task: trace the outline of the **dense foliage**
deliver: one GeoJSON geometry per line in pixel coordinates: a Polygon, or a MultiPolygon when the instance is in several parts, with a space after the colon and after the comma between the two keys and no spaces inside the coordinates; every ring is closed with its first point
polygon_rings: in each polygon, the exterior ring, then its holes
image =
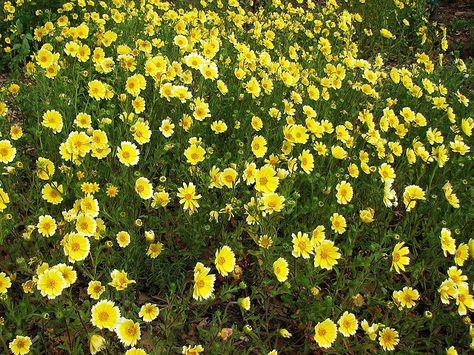
{"type": "Polygon", "coordinates": [[[473,66],[449,54],[445,27],[428,21],[424,1],[407,0],[311,1],[236,1],[166,2],[158,0],[56,2],[58,8],[42,8],[40,3],[19,0],[2,2],[1,60],[10,68],[9,78],[0,85],[0,239],[1,347],[16,354],[65,352],[70,353],[184,354],[352,352],[398,351],[402,353],[469,351],[473,346],[474,328],[468,315],[474,308],[472,289],[474,169],[471,150],[474,115],[471,103],[473,66]]]}

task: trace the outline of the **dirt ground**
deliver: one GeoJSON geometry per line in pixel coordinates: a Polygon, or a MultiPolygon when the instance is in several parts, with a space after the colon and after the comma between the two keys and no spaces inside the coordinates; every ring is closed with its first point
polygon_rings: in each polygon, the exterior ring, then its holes
{"type": "Polygon", "coordinates": [[[438,4],[432,16],[432,20],[437,21],[446,25],[448,29],[448,40],[450,43],[450,47],[454,50],[459,50],[461,58],[466,59],[469,57],[474,58],[474,0],[438,0],[438,4]]]}

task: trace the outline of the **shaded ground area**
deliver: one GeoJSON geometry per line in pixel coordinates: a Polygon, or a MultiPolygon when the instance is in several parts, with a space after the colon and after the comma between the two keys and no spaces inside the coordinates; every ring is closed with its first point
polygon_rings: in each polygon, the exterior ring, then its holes
{"type": "Polygon", "coordinates": [[[432,19],[437,21],[446,25],[448,29],[448,36],[447,36],[451,49],[459,52],[461,59],[474,58],[474,0],[439,0],[438,4],[433,13],[432,19]]]}

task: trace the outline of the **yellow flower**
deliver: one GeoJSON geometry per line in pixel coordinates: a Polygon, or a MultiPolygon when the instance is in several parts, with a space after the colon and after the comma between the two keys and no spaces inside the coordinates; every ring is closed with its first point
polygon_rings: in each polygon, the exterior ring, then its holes
{"type": "Polygon", "coordinates": [[[89,349],[92,355],[93,355],[105,349],[106,347],[106,340],[100,335],[96,335],[96,334],[91,336],[89,344],[89,349]]]}
{"type": "Polygon", "coordinates": [[[0,162],[7,164],[11,162],[12,162],[15,157],[16,153],[16,149],[12,146],[10,141],[6,140],[1,140],[0,143],[0,162]]]}
{"type": "Polygon", "coordinates": [[[358,322],[354,314],[345,311],[338,321],[339,328],[339,332],[345,337],[348,337],[355,334],[358,328],[358,322]]]}
{"type": "Polygon", "coordinates": [[[392,328],[386,327],[388,328],[385,328],[379,332],[379,343],[385,351],[391,351],[395,349],[395,347],[399,342],[399,336],[397,331],[396,331],[392,328]]]}
{"type": "MultiPolygon", "coordinates": [[[[94,218],[98,216],[100,210],[98,201],[91,194],[87,194],[84,198],[80,200],[80,203],[81,211],[85,214],[89,215],[94,218]]],[[[83,183],[83,184],[85,188],[87,186],[86,183],[83,183]]],[[[82,184],[81,187],[82,189],[82,184]]]]}
{"type": "Polygon", "coordinates": [[[465,285],[462,285],[458,286],[458,291],[455,296],[456,300],[456,304],[458,305],[458,314],[461,315],[466,315],[468,310],[471,312],[474,310],[474,299],[473,295],[469,294],[469,287],[465,285]]]}
{"type": "Polygon", "coordinates": [[[156,305],[149,303],[145,303],[141,308],[139,312],[139,316],[146,322],[150,322],[154,320],[159,314],[159,309],[156,305]]]}
{"type": "Polygon", "coordinates": [[[9,347],[13,354],[17,355],[21,355],[29,353],[32,342],[30,337],[26,336],[18,336],[20,335],[16,336],[14,340],[9,343],[9,347]]]}
{"type": "Polygon", "coordinates": [[[189,184],[183,183],[183,187],[179,188],[177,195],[180,199],[179,203],[184,205],[183,209],[191,214],[195,212],[199,206],[198,201],[196,201],[202,197],[196,194],[195,186],[191,181],[189,184]]]}
{"type": "Polygon", "coordinates": [[[469,248],[467,244],[463,243],[461,243],[456,250],[454,259],[457,266],[463,266],[465,262],[469,257],[469,248]]]}
{"type": "Polygon", "coordinates": [[[345,217],[337,213],[333,213],[333,214],[330,219],[331,223],[331,229],[335,232],[339,234],[343,234],[345,232],[347,224],[346,221],[345,217]]]}
{"type": "Polygon", "coordinates": [[[168,119],[164,119],[166,120],[163,120],[161,125],[160,128],[159,128],[163,135],[164,136],[167,138],[171,137],[171,136],[174,132],[175,125],[168,119]]]}
{"type": "Polygon", "coordinates": [[[229,188],[232,188],[236,183],[237,175],[238,175],[235,169],[231,168],[225,168],[218,176],[219,182],[229,188]]]}
{"type": "Polygon", "coordinates": [[[396,176],[394,169],[388,164],[386,163],[382,163],[378,170],[378,171],[381,177],[382,182],[393,182],[396,176]]]}
{"type": "Polygon", "coordinates": [[[308,174],[313,170],[314,164],[314,160],[313,156],[310,152],[310,151],[306,149],[300,154],[299,159],[301,163],[301,168],[308,174]]]}
{"type": "Polygon", "coordinates": [[[385,38],[390,39],[394,39],[397,37],[394,35],[388,30],[384,28],[383,27],[380,31],[380,34],[385,38]]]}
{"type": "Polygon", "coordinates": [[[318,345],[323,348],[330,348],[336,339],[337,337],[337,325],[329,318],[324,321],[317,323],[314,329],[315,333],[314,338],[318,345]]]}
{"type": "Polygon", "coordinates": [[[41,191],[41,195],[45,201],[46,201],[54,205],[60,204],[63,199],[62,195],[64,191],[63,189],[63,185],[58,185],[58,183],[54,181],[51,183],[47,183],[49,184],[44,185],[41,191]]]}
{"type": "Polygon", "coordinates": [[[111,273],[110,275],[112,279],[112,281],[108,284],[113,287],[117,290],[120,291],[125,290],[128,286],[130,284],[137,283],[135,282],[137,281],[128,279],[128,275],[124,270],[120,271],[116,269],[114,269],[111,273]]]}
{"type": "Polygon", "coordinates": [[[106,193],[108,197],[113,198],[117,196],[119,191],[117,187],[114,185],[109,185],[107,188],[106,193]]]}
{"type": "Polygon", "coordinates": [[[44,271],[38,278],[37,286],[40,291],[42,296],[46,296],[50,299],[53,299],[60,295],[65,287],[67,287],[67,284],[61,272],[52,268],[51,268],[44,271]]]}
{"type": "Polygon", "coordinates": [[[449,304],[450,302],[450,298],[454,297],[457,295],[458,291],[456,283],[452,280],[450,279],[446,279],[446,280],[442,282],[438,289],[439,294],[440,292],[440,297],[443,304],[449,304]]]}
{"type": "Polygon", "coordinates": [[[248,93],[252,95],[252,98],[255,98],[259,96],[261,91],[261,89],[257,79],[254,77],[252,77],[246,84],[245,86],[248,93]]]}
{"type": "Polygon", "coordinates": [[[129,245],[130,241],[130,235],[128,232],[124,231],[121,231],[117,233],[116,238],[117,242],[121,248],[124,248],[129,245]]]}
{"type": "Polygon", "coordinates": [[[76,117],[74,122],[78,127],[83,128],[90,128],[91,126],[92,120],[90,115],[86,113],[80,112],[76,117]]]}
{"type": "Polygon", "coordinates": [[[11,286],[11,280],[4,272],[0,272],[0,294],[5,294],[11,286]]]}
{"type": "Polygon", "coordinates": [[[332,267],[338,263],[338,259],[342,256],[339,252],[339,248],[335,246],[333,241],[323,239],[315,248],[314,266],[323,268],[328,270],[332,269],[332,267]]]}
{"type": "Polygon", "coordinates": [[[198,263],[195,268],[194,275],[194,279],[193,298],[199,301],[205,299],[209,298],[212,294],[214,290],[215,274],[209,274],[210,268],[206,268],[200,263],[198,263]]]}
{"type": "Polygon", "coordinates": [[[222,276],[226,276],[234,270],[236,261],[235,259],[235,255],[231,248],[226,245],[221,248],[221,249],[216,251],[215,258],[215,264],[218,271],[222,276]]]}
{"type": "Polygon", "coordinates": [[[126,82],[126,86],[125,87],[127,92],[133,96],[136,97],[140,94],[140,92],[146,88],[146,81],[144,76],[140,74],[136,74],[128,78],[126,82]]]}
{"type": "Polygon", "coordinates": [[[260,208],[264,211],[264,213],[272,214],[274,212],[279,212],[284,208],[285,204],[284,205],[285,200],[284,196],[282,196],[276,193],[265,193],[261,199],[260,202],[264,205],[260,208]]]}
{"type": "Polygon", "coordinates": [[[87,292],[90,297],[96,300],[98,300],[103,292],[105,292],[105,288],[101,283],[100,281],[90,281],[87,288],[87,292]]]}
{"type": "Polygon", "coordinates": [[[187,162],[192,165],[196,165],[204,160],[205,154],[205,150],[201,146],[194,144],[190,145],[185,151],[184,154],[187,159],[187,162]]]}
{"type": "Polygon", "coordinates": [[[139,160],[139,155],[140,153],[135,144],[132,143],[127,141],[123,141],[118,149],[117,153],[118,159],[119,157],[120,162],[126,166],[132,166],[137,164],[139,160]]]}
{"type": "Polygon", "coordinates": [[[425,193],[419,186],[415,185],[406,186],[403,195],[403,201],[406,207],[407,211],[409,211],[416,206],[416,201],[419,200],[424,200],[425,198],[425,193]]]}
{"type": "Polygon", "coordinates": [[[54,57],[52,53],[48,50],[46,49],[42,49],[38,51],[36,55],[36,59],[39,65],[44,69],[45,69],[52,65],[54,61],[54,57]]]}
{"type": "Polygon", "coordinates": [[[140,340],[141,334],[140,328],[138,323],[133,322],[133,320],[127,319],[121,319],[118,323],[115,330],[118,337],[121,342],[126,346],[134,346],[140,340]]]}
{"type": "Polygon", "coordinates": [[[250,309],[251,304],[250,299],[250,297],[247,297],[243,298],[239,298],[238,301],[239,306],[243,309],[247,311],[250,309]]]}
{"type": "Polygon", "coordinates": [[[267,143],[266,139],[262,136],[258,135],[259,136],[254,136],[251,143],[251,148],[254,155],[258,158],[264,157],[267,151],[267,143]]]}
{"type": "Polygon", "coordinates": [[[468,287],[468,282],[467,284],[468,279],[467,276],[462,274],[462,270],[457,268],[456,266],[452,266],[448,269],[448,273],[449,279],[453,281],[457,286],[461,286],[463,285],[468,287]]]}
{"type": "Polygon", "coordinates": [[[280,257],[273,264],[273,271],[279,282],[283,282],[287,280],[289,271],[288,264],[288,263],[284,258],[280,257]]]}
{"type": "Polygon", "coordinates": [[[7,206],[7,205],[10,201],[8,194],[0,187],[0,212],[4,212],[3,211],[7,206]]]}
{"type": "Polygon", "coordinates": [[[258,245],[263,248],[268,249],[273,245],[273,239],[269,236],[266,233],[265,235],[261,235],[258,240],[258,245]]]}
{"type": "Polygon", "coordinates": [[[257,116],[253,116],[251,120],[251,124],[253,129],[256,131],[260,131],[263,127],[263,122],[261,118],[257,116]]]}
{"type": "Polygon", "coordinates": [[[149,180],[145,177],[141,177],[136,180],[135,185],[135,190],[140,197],[145,200],[146,200],[150,199],[153,195],[153,187],[149,180]]]}
{"type": "Polygon", "coordinates": [[[290,333],[287,329],[283,328],[279,330],[279,334],[284,338],[288,338],[292,337],[292,333],[290,333]]]}
{"type": "Polygon", "coordinates": [[[445,228],[441,229],[441,234],[440,238],[441,242],[441,249],[443,250],[444,256],[447,256],[449,252],[449,254],[454,255],[456,252],[456,239],[455,239],[451,236],[451,232],[448,228],[445,228]]]}
{"type": "Polygon", "coordinates": [[[361,327],[373,342],[376,339],[378,330],[379,330],[379,326],[377,323],[373,323],[370,327],[369,324],[365,318],[361,323],[361,327]]]}
{"type": "Polygon", "coordinates": [[[294,257],[298,257],[302,256],[305,259],[309,258],[311,253],[312,255],[313,253],[313,245],[307,233],[298,232],[297,234],[292,233],[292,237],[293,249],[292,254],[294,257]]]}
{"type": "Polygon", "coordinates": [[[73,233],[65,236],[65,244],[64,248],[65,254],[68,258],[71,263],[75,263],[77,261],[81,261],[86,259],[89,254],[90,248],[90,244],[89,239],[84,236],[80,234],[73,233]]]}
{"type": "Polygon", "coordinates": [[[160,255],[163,249],[163,244],[159,242],[155,243],[151,243],[148,248],[147,253],[151,258],[155,258],[159,255],[160,255]]]}
{"type": "Polygon", "coordinates": [[[82,213],[77,217],[76,222],[76,228],[77,232],[85,236],[92,236],[96,233],[97,224],[95,220],[92,216],[82,213]]]}
{"type": "Polygon", "coordinates": [[[410,258],[406,255],[410,252],[408,247],[404,246],[405,242],[401,242],[396,244],[392,253],[392,264],[390,270],[395,267],[396,272],[400,274],[400,270],[405,271],[405,266],[410,264],[410,258]]]}
{"type": "Polygon", "coordinates": [[[374,220],[374,216],[375,212],[374,209],[373,209],[369,207],[369,208],[362,210],[359,211],[360,218],[363,222],[368,224],[373,222],[374,220]]]}
{"type": "Polygon", "coordinates": [[[266,193],[270,193],[274,192],[277,188],[279,183],[279,180],[273,167],[266,165],[259,169],[256,173],[255,178],[256,183],[255,188],[258,191],[266,193]]]}
{"type": "Polygon", "coordinates": [[[115,328],[120,317],[120,312],[118,308],[113,301],[106,300],[102,300],[92,307],[91,312],[92,316],[91,321],[92,324],[100,329],[106,328],[107,329],[112,330],[115,328]]]}
{"type": "Polygon", "coordinates": [[[43,118],[42,125],[45,127],[52,129],[54,133],[58,133],[62,131],[63,125],[63,120],[62,116],[58,111],[54,110],[48,110],[43,114],[43,118]]]}
{"type": "Polygon", "coordinates": [[[343,181],[336,185],[336,191],[337,203],[345,205],[349,203],[352,199],[353,195],[353,191],[352,187],[349,182],[343,181]]]}
{"type": "Polygon", "coordinates": [[[17,140],[21,138],[23,135],[23,131],[20,125],[14,124],[16,125],[12,125],[10,129],[10,135],[13,140],[17,140]]]}
{"type": "Polygon", "coordinates": [[[224,121],[218,120],[213,122],[212,121],[211,127],[212,131],[216,134],[225,133],[223,132],[227,131],[227,125],[224,121]]]}
{"type": "Polygon", "coordinates": [[[135,347],[128,349],[125,353],[125,355],[147,355],[146,351],[140,348],[136,348],[135,347]]]}
{"type": "Polygon", "coordinates": [[[204,351],[204,349],[201,345],[197,345],[192,347],[190,346],[184,346],[182,347],[182,351],[181,353],[185,355],[198,355],[204,351]]]}
{"type": "Polygon", "coordinates": [[[395,291],[393,292],[393,296],[395,303],[401,305],[401,307],[411,308],[415,305],[417,300],[419,300],[419,294],[417,290],[410,287],[405,287],[400,291],[395,291]]]}
{"type": "Polygon", "coordinates": [[[49,237],[55,234],[56,230],[57,227],[56,222],[50,215],[43,215],[39,217],[39,220],[37,226],[38,230],[41,235],[45,237],[49,237]]]}

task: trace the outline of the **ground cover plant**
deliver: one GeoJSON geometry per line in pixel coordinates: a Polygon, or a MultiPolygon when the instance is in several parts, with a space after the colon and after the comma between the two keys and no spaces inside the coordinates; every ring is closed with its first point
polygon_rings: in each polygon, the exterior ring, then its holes
{"type": "Polygon", "coordinates": [[[0,345],[3,353],[209,354],[377,353],[388,351],[403,353],[468,353],[474,346],[470,314],[474,308],[473,281],[474,237],[472,137],[474,114],[471,106],[473,65],[449,51],[446,27],[430,20],[425,2],[412,0],[304,1],[110,1],[74,0],[49,8],[27,1],[4,1],[2,7],[1,59],[11,69],[0,87],[0,313],[0,345]]]}

